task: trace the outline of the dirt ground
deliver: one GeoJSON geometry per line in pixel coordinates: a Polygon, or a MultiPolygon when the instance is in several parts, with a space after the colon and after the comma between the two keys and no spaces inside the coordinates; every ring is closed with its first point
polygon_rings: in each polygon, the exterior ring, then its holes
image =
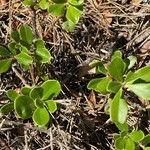
{"type": "MultiPolygon", "coordinates": [[[[45,39],[46,46],[50,51],[53,57],[51,64],[45,66],[45,73],[51,78],[60,81],[63,93],[58,97],[59,109],[54,115],[54,119],[53,123],[48,130],[46,130],[35,127],[30,119],[25,120],[17,119],[13,113],[6,116],[1,116],[0,121],[0,150],[7,150],[60,150],[114,150],[114,141],[112,140],[113,134],[118,132],[118,129],[109,120],[109,116],[104,113],[104,108],[107,103],[106,98],[97,93],[94,93],[96,97],[96,107],[92,109],[89,106],[87,102],[90,92],[87,88],[87,83],[92,79],[97,76],[86,71],[87,65],[94,59],[99,59],[103,62],[108,62],[114,48],[120,49],[125,57],[126,57],[132,54],[136,56],[138,60],[133,69],[136,69],[150,64],[150,0],[85,0],[84,5],[84,12],[77,26],[73,32],[69,33],[62,29],[62,19],[49,16],[46,11],[36,10],[36,11],[22,5],[19,0],[0,0],[0,44],[7,45],[10,40],[10,34],[13,29],[18,29],[21,24],[29,24],[33,29],[35,36],[45,39]]],[[[131,94],[128,97],[129,112],[128,117],[128,124],[131,129],[137,128],[143,130],[145,134],[150,133],[150,102],[146,101],[141,102],[135,95],[131,94]]],[[[20,89],[23,85],[18,75],[14,70],[10,69],[7,73],[0,74],[0,104],[1,106],[6,98],[3,91],[10,89],[20,89]]],[[[31,84],[31,78],[28,72],[23,72],[18,69],[16,64],[16,69],[27,83],[31,84]]]]}

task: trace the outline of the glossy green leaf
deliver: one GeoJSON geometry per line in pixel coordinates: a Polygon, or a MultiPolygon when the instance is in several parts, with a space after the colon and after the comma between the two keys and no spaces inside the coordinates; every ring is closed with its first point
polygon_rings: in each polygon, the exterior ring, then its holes
{"type": "Polygon", "coordinates": [[[40,8],[44,10],[48,8],[49,7],[49,3],[48,0],[40,0],[39,4],[38,4],[40,8]]]}
{"type": "Polygon", "coordinates": [[[16,43],[14,42],[12,42],[8,44],[8,47],[12,54],[15,55],[17,54],[16,43]]]}
{"type": "Polygon", "coordinates": [[[112,60],[117,57],[122,58],[122,52],[118,50],[117,50],[115,51],[114,51],[111,57],[111,61],[112,60]]]}
{"type": "Polygon", "coordinates": [[[36,49],[37,60],[41,62],[42,63],[48,63],[52,58],[52,57],[49,51],[47,50],[49,49],[43,48],[39,49],[36,49]]]}
{"type": "Polygon", "coordinates": [[[141,140],[142,145],[147,146],[149,143],[150,145],[150,134],[149,134],[147,135],[146,135],[142,141],[141,140]]]}
{"type": "Polygon", "coordinates": [[[11,33],[11,37],[15,42],[19,42],[20,40],[20,36],[18,32],[16,31],[12,31],[11,33]]]}
{"type": "Polygon", "coordinates": [[[128,131],[128,126],[127,122],[126,122],[122,124],[118,122],[115,122],[115,124],[120,131],[122,132],[126,131],[124,132],[128,131]]]}
{"type": "Polygon", "coordinates": [[[117,93],[119,89],[120,89],[122,85],[118,82],[114,81],[111,81],[108,85],[107,90],[113,93],[117,93]]]}
{"type": "Polygon", "coordinates": [[[150,83],[138,83],[136,84],[130,84],[125,86],[129,89],[127,90],[129,90],[133,92],[142,99],[149,100],[150,100],[150,83]]]}
{"type": "Polygon", "coordinates": [[[63,4],[51,4],[48,9],[48,11],[51,15],[56,16],[61,16],[64,10],[65,5],[63,4]]]}
{"type": "Polygon", "coordinates": [[[129,137],[126,142],[125,149],[123,150],[135,150],[135,144],[129,137]]]}
{"type": "Polygon", "coordinates": [[[124,149],[126,142],[126,140],[124,138],[120,137],[119,138],[115,140],[115,148],[118,149],[124,149]]]}
{"type": "Polygon", "coordinates": [[[115,96],[110,105],[110,117],[113,122],[118,122],[122,124],[124,124],[126,120],[128,111],[128,107],[126,102],[125,100],[121,98],[122,94],[122,89],[120,89],[115,96]]]}
{"type": "Polygon", "coordinates": [[[31,90],[32,89],[28,87],[24,87],[21,89],[21,93],[24,95],[30,96],[29,95],[31,90]]]}
{"type": "Polygon", "coordinates": [[[79,20],[82,13],[80,10],[75,7],[70,5],[70,7],[69,5],[66,12],[66,16],[67,20],[68,20],[74,23],[74,24],[78,23],[79,20]]]}
{"type": "Polygon", "coordinates": [[[34,87],[30,92],[30,97],[35,100],[36,99],[41,99],[43,95],[43,88],[39,87],[34,87]]]}
{"type": "Polygon", "coordinates": [[[3,105],[0,109],[0,113],[7,115],[9,113],[14,109],[14,103],[12,103],[14,102],[3,105]]]}
{"type": "Polygon", "coordinates": [[[69,3],[73,5],[79,5],[83,4],[84,0],[68,0],[69,3]]]}
{"type": "Polygon", "coordinates": [[[7,91],[6,94],[9,99],[13,101],[17,98],[18,94],[18,93],[14,90],[11,89],[7,91]]]}
{"type": "Polygon", "coordinates": [[[45,100],[49,98],[50,96],[52,98],[58,96],[61,90],[61,88],[60,83],[56,80],[48,80],[44,82],[41,86],[43,89],[43,95],[42,100],[45,100]]]}
{"type": "Polygon", "coordinates": [[[121,58],[117,57],[115,58],[114,58],[110,64],[108,66],[108,71],[111,76],[115,79],[119,81],[122,81],[123,77],[126,67],[126,65],[121,58]]]}
{"type": "Polygon", "coordinates": [[[35,123],[40,126],[44,126],[48,123],[50,118],[49,115],[49,114],[45,107],[41,108],[38,108],[35,110],[33,115],[32,118],[35,123]]]}
{"type": "Polygon", "coordinates": [[[132,131],[129,135],[129,136],[134,142],[138,142],[142,140],[144,137],[144,133],[140,130],[136,131],[132,131]]]}
{"type": "Polygon", "coordinates": [[[7,49],[7,47],[0,45],[0,56],[10,56],[11,55],[11,51],[10,53],[9,49],[7,49]]]}
{"type": "Polygon", "coordinates": [[[34,104],[33,100],[28,96],[19,96],[15,99],[14,106],[15,110],[18,116],[24,119],[30,118],[31,117],[33,112],[34,104]]]}
{"type": "Polygon", "coordinates": [[[47,109],[48,109],[50,113],[54,113],[57,109],[57,105],[55,101],[53,100],[48,100],[44,103],[46,103],[47,109]]]}
{"type": "Polygon", "coordinates": [[[33,40],[33,36],[31,27],[27,25],[22,25],[20,28],[20,34],[22,41],[28,44],[31,44],[33,40]]]}
{"type": "Polygon", "coordinates": [[[23,65],[28,66],[31,64],[32,64],[33,61],[31,56],[27,53],[26,52],[22,52],[17,55],[15,57],[18,62],[23,65]]]}
{"type": "Polygon", "coordinates": [[[43,101],[37,98],[36,100],[35,98],[34,104],[35,102],[35,106],[39,108],[43,108],[44,106],[44,105],[43,101]]]}
{"type": "Polygon", "coordinates": [[[75,24],[72,22],[68,20],[69,21],[65,21],[63,24],[63,29],[64,29],[69,32],[72,32],[75,28],[76,24],[75,24]]]}
{"type": "Polygon", "coordinates": [[[110,81],[111,80],[107,77],[102,77],[104,78],[100,78],[94,79],[92,80],[88,83],[87,88],[91,90],[96,90],[94,91],[99,92],[105,95],[105,94],[109,93],[107,91],[107,87],[110,81]]]}
{"type": "Polygon", "coordinates": [[[7,72],[11,65],[12,61],[11,59],[3,59],[5,60],[0,60],[0,73],[2,73],[7,72]]]}

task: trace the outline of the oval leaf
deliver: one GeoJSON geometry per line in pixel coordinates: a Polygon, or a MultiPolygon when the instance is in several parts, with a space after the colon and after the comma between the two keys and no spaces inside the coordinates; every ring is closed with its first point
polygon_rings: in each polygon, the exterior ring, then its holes
{"type": "Polygon", "coordinates": [[[35,106],[41,108],[45,107],[44,106],[43,100],[42,102],[40,99],[37,99],[33,102],[35,102],[35,106]]]}
{"type": "Polygon", "coordinates": [[[41,99],[43,95],[43,88],[39,87],[37,87],[33,88],[30,92],[30,97],[33,99],[41,99]]]}
{"type": "Polygon", "coordinates": [[[115,148],[118,149],[124,149],[126,142],[126,140],[124,138],[120,137],[119,138],[115,140],[115,148]]]}
{"type": "Polygon", "coordinates": [[[31,44],[33,40],[33,36],[31,27],[27,25],[22,25],[20,28],[20,34],[22,41],[23,41],[28,44],[31,44]]]}
{"type": "Polygon", "coordinates": [[[6,94],[9,99],[13,101],[17,98],[18,94],[18,93],[14,90],[11,89],[7,91],[6,94]]]}
{"type": "Polygon", "coordinates": [[[43,95],[42,100],[45,100],[49,98],[51,99],[52,98],[58,96],[61,90],[61,88],[60,83],[56,80],[48,80],[44,82],[41,86],[43,89],[43,95]]]}
{"type": "Polygon", "coordinates": [[[100,78],[91,80],[88,84],[87,87],[89,89],[94,90],[101,93],[105,95],[105,94],[109,93],[107,91],[107,87],[110,81],[111,80],[107,77],[103,77],[105,78],[100,78]]]}
{"type": "Polygon", "coordinates": [[[56,16],[61,16],[64,10],[65,5],[63,4],[51,4],[48,9],[48,11],[51,15],[56,16]]]}
{"type": "Polygon", "coordinates": [[[1,113],[6,115],[11,112],[14,108],[14,103],[12,102],[13,103],[6,104],[0,108],[0,111],[1,113]]]}
{"type": "Polygon", "coordinates": [[[129,135],[129,136],[134,142],[138,142],[142,140],[144,137],[144,133],[140,130],[136,131],[132,131],[129,135]]]}
{"type": "Polygon", "coordinates": [[[130,84],[125,86],[129,89],[129,90],[133,92],[142,99],[149,100],[150,100],[150,83],[140,83],[136,84],[130,84]]]}
{"type": "Polygon", "coordinates": [[[113,122],[118,122],[122,124],[124,124],[126,120],[127,116],[128,110],[127,104],[125,100],[121,98],[122,94],[122,89],[120,89],[115,96],[110,105],[110,117],[113,122]]]}
{"type": "Polygon", "coordinates": [[[126,142],[125,149],[123,150],[135,150],[135,144],[129,137],[126,142]]]}
{"type": "Polygon", "coordinates": [[[28,96],[18,96],[15,101],[14,103],[14,107],[16,112],[18,116],[24,119],[30,118],[32,115],[34,104],[33,100],[28,96]]]}
{"type": "Polygon", "coordinates": [[[48,8],[49,4],[50,3],[46,0],[40,0],[39,5],[40,8],[44,10],[48,8]]]}
{"type": "Polygon", "coordinates": [[[33,115],[32,118],[35,123],[40,126],[44,126],[48,123],[50,118],[49,115],[49,114],[45,107],[43,108],[38,108],[35,110],[33,115]]]}
{"type": "Polygon", "coordinates": [[[45,102],[48,110],[51,112],[49,113],[54,113],[57,109],[57,105],[55,101],[53,100],[49,100],[45,102]]]}
{"type": "Polygon", "coordinates": [[[21,89],[21,93],[24,95],[30,96],[29,95],[31,90],[32,89],[28,87],[24,87],[21,89]]]}
{"type": "Polygon", "coordinates": [[[126,65],[121,58],[117,57],[115,58],[114,58],[110,64],[108,66],[108,71],[111,76],[115,79],[119,81],[122,81],[123,77],[126,67],[126,65]]]}
{"type": "Polygon", "coordinates": [[[0,60],[0,73],[2,73],[7,72],[11,65],[12,61],[11,59],[3,59],[5,60],[0,60]]]}
{"type": "Polygon", "coordinates": [[[0,45],[0,56],[7,56],[11,55],[11,51],[10,53],[9,49],[7,49],[7,47],[0,45]]]}

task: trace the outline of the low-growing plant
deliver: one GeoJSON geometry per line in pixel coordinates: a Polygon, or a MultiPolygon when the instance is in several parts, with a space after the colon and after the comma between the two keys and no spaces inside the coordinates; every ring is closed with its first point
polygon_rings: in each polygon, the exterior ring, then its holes
{"type": "MultiPolygon", "coordinates": [[[[87,88],[91,90],[93,90],[102,94],[103,95],[107,95],[109,107],[106,110],[107,112],[110,116],[111,121],[119,128],[127,128],[127,121],[126,121],[128,113],[128,107],[127,100],[125,100],[124,96],[125,92],[131,91],[132,92],[139,97],[140,100],[150,100],[150,66],[146,66],[137,70],[137,71],[132,72],[130,69],[133,67],[136,62],[136,57],[132,56],[130,56],[126,59],[122,59],[122,53],[119,51],[115,51],[112,56],[111,58],[111,62],[105,65],[101,62],[100,61],[96,61],[92,62],[91,66],[95,67],[97,73],[100,73],[104,75],[104,77],[94,79],[89,82],[87,88]]],[[[130,136],[131,134],[136,132],[131,132],[126,135],[130,137],[128,140],[128,137],[126,141],[127,147],[129,143],[130,144],[135,145],[132,143],[137,142],[132,139],[132,141],[130,136]]],[[[121,139],[115,141],[117,142],[117,143],[121,141],[121,139]]],[[[137,134],[141,131],[136,131],[138,132],[137,134]]],[[[124,142],[124,138],[122,138],[123,140],[124,142]]]]}
{"type": "Polygon", "coordinates": [[[24,119],[32,118],[35,124],[41,127],[46,127],[52,121],[52,117],[51,114],[55,112],[57,109],[57,105],[54,99],[54,98],[58,96],[61,91],[61,87],[58,81],[56,80],[47,80],[39,86],[34,86],[33,88],[29,87],[23,87],[20,92],[21,93],[18,93],[14,90],[8,90],[6,93],[7,96],[10,102],[4,105],[0,108],[0,112],[3,114],[7,114],[14,110],[17,117],[24,119]]]}
{"type": "Polygon", "coordinates": [[[12,63],[18,62],[22,67],[24,70],[28,70],[31,65],[33,65],[40,68],[44,63],[48,63],[51,59],[52,58],[50,53],[46,47],[44,41],[41,39],[34,39],[31,27],[27,25],[21,25],[21,28],[20,26],[19,31],[12,31],[11,36],[12,41],[9,43],[7,47],[5,46],[0,45],[0,73],[2,73],[7,72],[10,67],[12,63]]]}
{"type": "Polygon", "coordinates": [[[73,31],[81,16],[83,11],[83,0],[53,0],[50,2],[47,0],[41,0],[37,1],[29,0],[24,0],[23,3],[23,4],[27,6],[31,6],[33,8],[38,9],[36,8],[41,8],[43,10],[47,10],[49,14],[53,15],[54,16],[63,16],[63,28],[67,31],[73,31]]]}

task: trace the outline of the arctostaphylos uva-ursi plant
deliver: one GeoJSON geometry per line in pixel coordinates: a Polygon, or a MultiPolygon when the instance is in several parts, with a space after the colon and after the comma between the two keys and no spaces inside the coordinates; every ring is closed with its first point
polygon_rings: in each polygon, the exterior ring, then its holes
{"type": "Polygon", "coordinates": [[[29,6],[35,9],[37,9],[39,8],[43,10],[47,10],[49,14],[51,14],[53,16],[62,16],[63,20],[63,28],[67,31],[73,31],[81,16],[83,12],[83,0],[53,0],[50,2],[47,0],[24,0],[23,3],[25,6],[29,6]]]}
{"type": "Polygon", "coordinates": [[[1,114],[7,114],[14,110],[16,115],[18,118],[27,119],[32,117],[33,122],[40,127],[46,127],[51,123],[52,119],[52,113],[54,113],[57,109],[57,105],[55,100],[53,99],[58,96],[61,91],[61,87],[59,82],[56,80],[48,80],[38,86],[30,87],[22,87],[20,92],[18,93],[14,90],[11,89],[6,92],[6,96],[7,96],[9,102],[1,107],[0,110],[1,114]]]}
{"type": "Polygon", "coordinates": [[[106,111],[110,116],[111,121],[119,128],[121,132],[124,132],[124,129],[127,133],[124,137],[121,136],[122,134],[116,138],[115,139],[115,143],[116,149],[128,149],[127,147],[131,144],[133,148],[129,148],[134,150],[135,144],[138,140],[135,139],[130,135],[138,136],[138,133],[142,135],[140,139],[139,140],[143,140],[143,135],[142,131],[139,131],[128,133],[128,129],[127,120],[126,122],[128,112],[128,108],[127,101],[124,97],[124,93],[129,91],[132,92],[139,97],[140,100],[150,100],[150,66],[146,66],[139,69],[133,72],[131,69],[134,65],[136,62],[136,57],[132,56],[130,56],[126,59],[122,59],[122,53],[119,51],[115,51],[112,56],[111,58],[111,62],[105,65],[101,62],[97,60],[93,61],[91,64],[91,66],[95,67],[97,73],[101,73],[105,76],[104,77],[93,79],[89,82],[87,88],[91,90],[93,90],[102,94],[103,95],[107,95],[108,99],[108,103],[109,105],[106,111]],[[120,146],[121,143],[125,143],[120,146]],[[120,141],[123,140],[122,142],[120,141]]]}
{"type": "Polygon", "coordinates": [[[23,70],[28,70],[32,64],[35,68],[37,68],[41,69],[41,68],[44,63],[46,63],[50,62],[51,58],[52,58],[50,53],[46,47],[44,41],[41,39],[34,39],[34,35],[33,35],[31,27],[27,25],[21,25],[19,29],[19,31],[12,31],[11,36],[11,42],[6,46],[0,45],[0,73],[3,73],[8,71],[12,64],[13,63],[17,62],[19,63],[23,70]]]}

